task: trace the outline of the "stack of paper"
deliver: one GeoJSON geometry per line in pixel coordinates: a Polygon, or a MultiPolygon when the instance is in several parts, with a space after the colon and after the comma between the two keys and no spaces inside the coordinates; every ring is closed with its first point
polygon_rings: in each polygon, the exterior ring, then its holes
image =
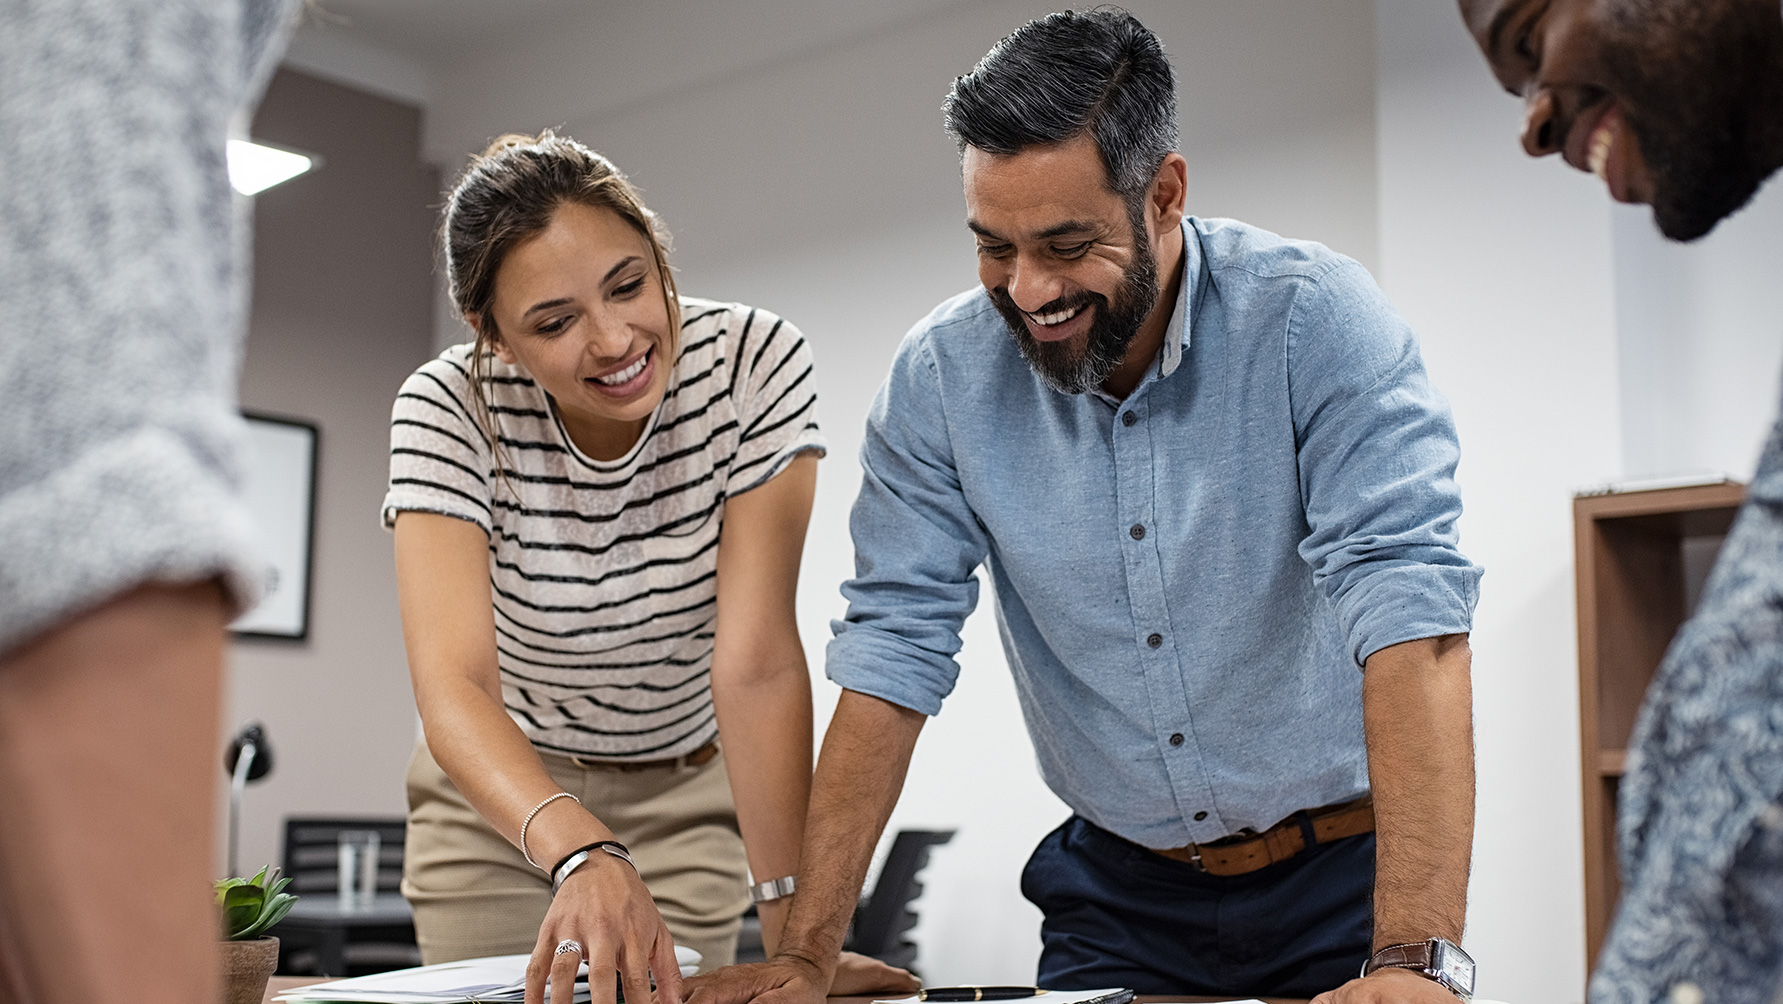
{"type": "MultiPolygon", "coordinates": [[[[283,992],[274,999],[282,1004],[494,1004],[523,1001],[528,955],[517,954],[451,962],[317,984],[283,992]]],[[[691,976],[697,969],[701,956],[696,952],[677,945],[676,953],[682,976],[691,976]]],[[[574,999],[580,1004],[590,1001],[586,964],[579,970],[574,999]]]]}

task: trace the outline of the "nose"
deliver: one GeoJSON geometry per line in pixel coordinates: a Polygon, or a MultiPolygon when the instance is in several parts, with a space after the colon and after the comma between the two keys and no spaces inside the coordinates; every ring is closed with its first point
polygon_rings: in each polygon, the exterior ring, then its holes
{"type": "Polygon", "coordinates": [[[1031,260],[1025,263],[1018,258],[1011,271],[1008,286],[1009,296],[1020,309],[1032,312],[1056,299],[1062,294],[1062,288],[1056,277],[1038,263],[1031,260]]]}
{"type": "Polygon", "coordinates": [[[633,344],[632,332],[621,318],[606,316],[597,311],[591,314],[585,327],[587,351],[601,361],[612,361],[622,358],[629,353],[633,344]]]}
{"type": "Polygon", "coordinates": [[[1553,92],[1544,87],[1535,86],[1527,100],[1521,141],[1526,153],[1532,157],[1541,157],[1559,152],[1561,139],[1558,126],[1559,108],[1553,92]]]}

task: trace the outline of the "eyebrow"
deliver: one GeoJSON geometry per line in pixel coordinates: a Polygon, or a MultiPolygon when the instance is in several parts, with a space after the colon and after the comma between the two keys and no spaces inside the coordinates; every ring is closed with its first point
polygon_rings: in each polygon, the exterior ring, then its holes
{"type": "Polygon", "coordinates": [[[1490,57],[1495,58],[1501,54],[1501,43],[1503,33],[1512,20],[1520,13],[1520,4],[1507,2],[1500,5],[1487,28],[1487,50],[1490,57]]]}
{"type": "Polygon", "coordinates": [[[603,277],[601,281],[604,284],[610,281],[621,271],[625,268],[634,263],[641,262],[642,258],[636,255],[632,255],[625,258],[614,265],[603,277]]]}
{"type": "Polygon", "coordinates": [[[572,299],[565,297],[553,299],[554,300],[543,301],[532,306],[521,316],[524,318],[538,312],[569,304],[572,299]]]}
{"type": "MultiPolygon", "coordinates": [[[[1078,220],[1067,220],[1046,228],[1034,235],[1036,239],[1048,239],[1069,234],[1092,232],[1100,229],[1100,224],[1094,221],[1078,220]]],[[[996,240],[1004,239],[974,219],[967,219],[966,226],[978,235],[996,240]]]]}
{"type": "MultiPolygon", "coordinates": [[[[572,302],[571,298],[563,297],[535,303],[521,317],[528,317],[535,313],[566,305],[572,302]]],[[[641,256],[633,255],[625,258],[614,265],[602,278],[602,285],[610,281],[619,273],[628,266],[642,261],[641,256]]]]}

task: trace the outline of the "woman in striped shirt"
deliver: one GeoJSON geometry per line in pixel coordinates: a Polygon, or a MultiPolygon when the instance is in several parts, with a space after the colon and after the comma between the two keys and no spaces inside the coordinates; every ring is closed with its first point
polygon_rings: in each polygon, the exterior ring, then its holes
{"type": "MultiPolygon", "coordinates": [[[[823,442],[817,429],[810,352],[796,328],[762,310],[677,296],[665,255],[666,233],[612,164],[577,142],[548,133],[500,139],[463,174],[446,207],[443,242],[455,304],[477,336],[422,366],[405,384],[393,408],[391,478],[382,518],[393,528],[406,647],[425,736],[411,763],[404,886],[426,962],[530,951],[529,989],[554,973],[560,987],[585,957],[594,973],[619,971],[629,1000],[649,1000],[651,973],[668,1004],[677,1001],[674,941],[702,952],[706,970],[732,961],[750,874],[768,883],[796,872],[811,771],[811,692],[793,610],[796,580],[823,442]]],[[[857,956],[838,977],[838,992],[915,986],[906,973],[857,956]]],[[[759,911],[771,953],[789,900],[769,889],[759,911]]],[[[593,979],[594,1000],[611,999],[613,980],[593,979]]]]}

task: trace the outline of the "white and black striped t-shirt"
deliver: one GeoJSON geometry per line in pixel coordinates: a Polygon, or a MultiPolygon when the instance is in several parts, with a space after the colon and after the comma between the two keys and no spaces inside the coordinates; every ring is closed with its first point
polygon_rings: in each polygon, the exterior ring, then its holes
{"type": "Polygon", "coordinates": [[[691,753],[717,734],[709,678],[716,622],[716,558],[725,499],[766,482],[799,453],[825,449],[816,419],[810,349],[794,326],[763,310],[683,297],[681,345],[669,387],[632,451],[611,463],[591,460],[571,443],[547,394],[521,369],[491,359],[485,382],[507,484],[475,420],[469,381],[470,344],[451,347],[407,379],[393,407],[390,488],[382,509],[386,527],[404,510],[440,513],[472,521],[490,534],[490,569],[500,676],[506,708],[533,743],[542,749],[608,758],[656,759],[691,753]]]}

